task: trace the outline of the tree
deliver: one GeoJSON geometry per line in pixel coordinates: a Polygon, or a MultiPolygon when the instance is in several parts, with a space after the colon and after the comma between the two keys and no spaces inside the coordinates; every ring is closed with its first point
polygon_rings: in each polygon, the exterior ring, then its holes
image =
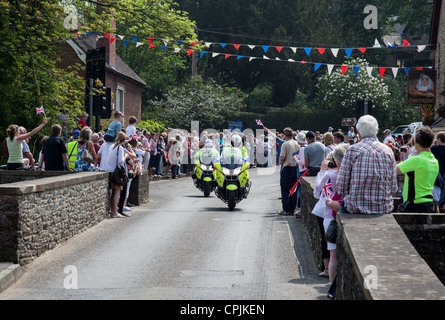
{"type": "Polygon", "coordinates": [[[397,80],[390,76],[385,76],[383,80],[378,71],[374,67],[370,77],[367,71],[367,67],[371,67],[365,59],[357,58],[355,59],[351,58],[344,64],[348,66],[344,76],[340,66],[330,74],[321,75],[316,86],[318,90],[316,97],[319,106],[326,110],[330,110],[344,117],[356,116],[356,106],[358,101],[368,100],[372,101],[374,111],[370,111],[378,120],[381,127],[387,127],[395,123],[405,123],[412,122],[417,118],[415,109],[406,104],[406,80],[397,80]],[[359,69],[356,76],[354,68],[354,67],[359,69]]]}
{"type": "Polygon", "coordinates": [[[198,76],[192,78],[187,82],[169,91],[164,100],[159,100],[151,101],[152,106],[163,109],[158,117],[172,127],[182,129],[190,129],[192,121],[200,121],[200,128],[221,128],[226,124],[228,120],[234,117],[236,113],[244,108],[243,101],[245,97],[238,89],[228,88],[223,87],[210,80],[205,80],[198,76]]]}

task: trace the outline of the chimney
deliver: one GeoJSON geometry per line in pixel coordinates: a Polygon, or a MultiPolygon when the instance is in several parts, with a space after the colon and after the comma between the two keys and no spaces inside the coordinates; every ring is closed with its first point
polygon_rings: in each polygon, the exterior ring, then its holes
{"type": "MultiPolygon", "coordinates": [[[[106,48],[106,59],[112,68],[115,68],[116,60],[116,40],[112,41],[113,38],[116,38],[116,34],[112,33],[109,37],[110,38],[104,37],[102,37],[97,40],[96,44],[96,48],[102,47],[105,46],[106,48]]],[[[113,16],[115,15],[115,11],[111,7],[111,9],[103,7],[99,5],[97,7],[97,13],[100,14],[109,10],[113,10],[113,16]]],[[[112,30],[116,31],[116,22],[113,18],[110,22],[111,31],[112,30]]]]}

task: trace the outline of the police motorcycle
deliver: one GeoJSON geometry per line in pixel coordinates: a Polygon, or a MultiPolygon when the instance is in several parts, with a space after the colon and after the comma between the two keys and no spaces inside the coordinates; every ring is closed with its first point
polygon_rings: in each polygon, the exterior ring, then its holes
{"type": "Polygon", "coordinates": [[[204,147],[197,152],[194,157],[194,172],[192,176],[195,186],[202,192],[203,192],[205,197],[209,197],[214,190],[216,184],[213,172],[213,164],[214,160],[219,158],[219,152],[213,148],[213,144],[212,140],[208,139],[205,143],[204,147]]]}
{"type": "Polygon", "coordinates": [[[248,161],[247,151],[245,149],[242,145],[242,141],[240,136],[236,135],[231,138],[232,145],[224,147],[221,154],[220,160],[213,165],[215,169],[213,173],[217,184],[215,191],[215,195],[221,200],[228,205],[230,211],[234,210],[236,206],[241,200],[246,199],[250,191],[251,185],[249,178],[249,171],[250,165],[248,161]]]}

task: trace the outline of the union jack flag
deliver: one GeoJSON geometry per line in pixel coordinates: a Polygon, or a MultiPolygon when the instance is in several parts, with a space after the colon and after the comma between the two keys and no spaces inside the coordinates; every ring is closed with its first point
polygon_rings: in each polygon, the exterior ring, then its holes
{"type": "Polygon", "coordinates": [[[256,124],[260,126],[263,126],[263,123],[260,121],[262,120],[256,119],[256,124]]]}
{"type": "Polygon", "coordinates": [[[323,197],[329,197],[334,193],[333,191],[331,179],[329,178],[327,182],[323,187],[321,195],[323,197]]]}
{"type": "Polygon", "coordinates": [[[45,113],[44,108],[43,106],[39,107],[36,107],[36,113],[39,114],[44,114],[45,113]]]}

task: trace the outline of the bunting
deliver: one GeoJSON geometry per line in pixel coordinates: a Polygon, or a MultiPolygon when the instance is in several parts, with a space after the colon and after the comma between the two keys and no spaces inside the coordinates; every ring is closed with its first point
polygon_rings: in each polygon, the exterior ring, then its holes
{"type": "MultiPolygon", "coordinates": [[[[332,64],[317,62],[311,62],[303,60],[299,61],[292,59],[282,59],[278,57],[270,58],[267,55],[272,47],[278,54],[282,53],[284,49],[289,49],[295,54],[298,49],[303,49],[308,57],[311,57],[312,51],[316,51],[319,55],[323,55],[329,50],[333,57],[338,57],[338,53],[343,50],[346,57],[351,57],[355,49],[363,55],[370,49],[377,49],[394,48],[396,45],[388,42],[383,47],[376,38],[373,47],[367,47],[364,46],[355,48],[351,47],[347,48],[307,47],[295,47],[275,46],[244,44],[236,44],[213,42],[203,42],[195,41],[189,42],[181,40],[177,40],[149,37],[142,38],[134,36],[120,35],[113,36],[111,33],[90,32],[81,36],[82,37],[95,35],[99,37],[106,37],[112,43],[117,40],[122,41],[124,47],[132,43],[138,48],[146,45],[150,49],[158,46],[153,41],[162,41],[161,52],[167,49],[172,49],[176,54],[185,51],[189,56],[194,52],[199,53],[199,57],[203,59],[206,54],[211,54],[212,58],[223,56],[225,60],[235,56],[237,61],[246,58],[250,62],[254,60],[271,60],[285,62],[305,64],[312,64],[314,72],[319,70],[322,66],[326,66],[328,74],[330,76],[335,67],[340,67],[342,75],[344,76],[348,68],[352,68],[355,76],[357,77],[361,67],[344,64],[332,64]],[[201,44],[208,48],[218,45],[222,48],[233,47],[238,53],[243,46],[247,47],[252,51],[257,48],[261,48],[263,52],[262,57],[241,55],[229,53],[207,51],[203,51],[194,47],[198,44],[201,44]],[[173,45],[167,46],[171,41],[175,42],[179,47],[173,45]],[[149,43],[144,42],[145,39],[149,43]]],[[[375,67],[367,66],[366,71],[369,77],[372,77],[372,73],[374,68],[378,70],[382,79],[387,69],[391,69],[393,77],[396,78],[399,73],[399,69],[404,69],[406,76],[411,68],[401,67],[391,67],[381,66],[375,67]]],[[[408,40],[404,39],[401,47],[408,48],[415,47],[418,53],[422,52],[431,45],[412,45],[408,40]]],[[[416,67],[417,70],[430,69],[434,67],[428,66],[426,67],[416,67]]]]}

